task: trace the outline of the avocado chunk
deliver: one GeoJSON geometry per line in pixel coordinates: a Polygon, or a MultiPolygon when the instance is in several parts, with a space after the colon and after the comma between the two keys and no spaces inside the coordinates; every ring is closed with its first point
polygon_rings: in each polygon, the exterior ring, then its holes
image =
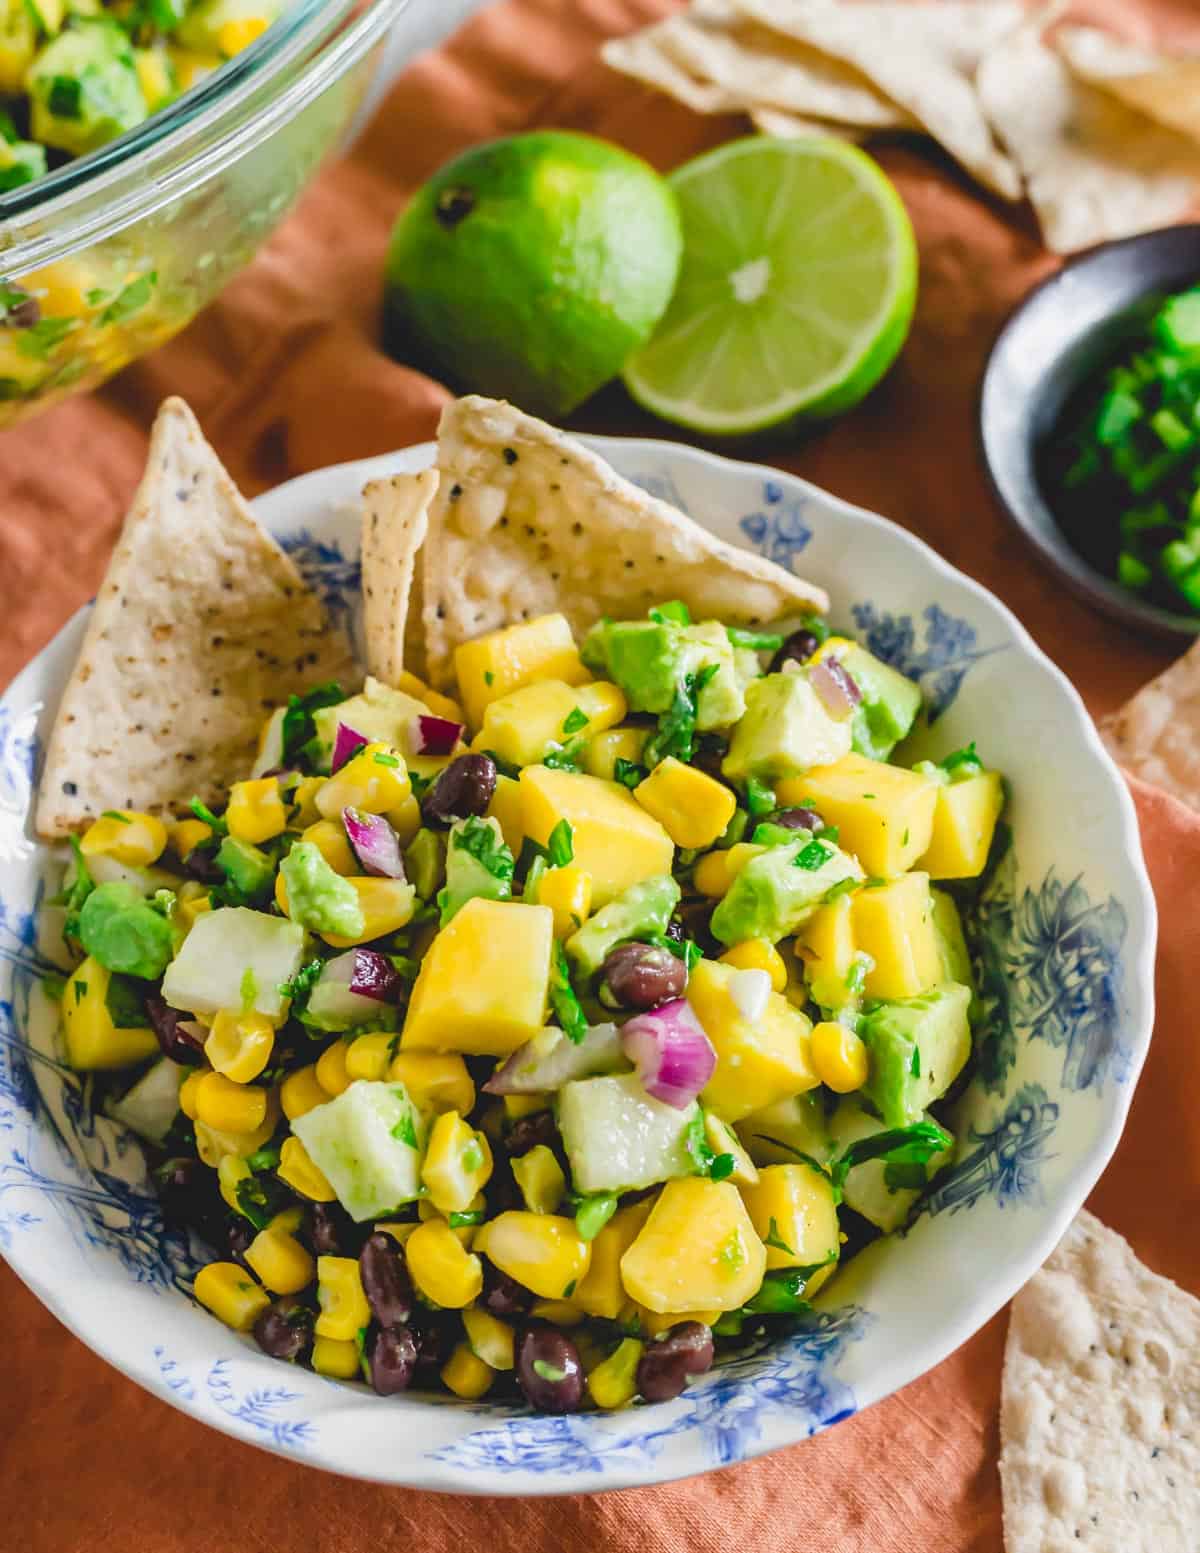
{"type": "Polygon", "coordinates": [[[32,107],[31,139],[75,155],[84,155],[140,124],[148,115],[129,38],[119,26],[107,19],[83,20],[48,43],[35,58],[27,80],[32,107]]]}
{"type": "Polygon", "coordinates": [[[227,882],[250,903],[260,902],[269,895],[274,881],[275,865],[270,856],[260,848],[231,835],[226,835],[222,840],[215,857],[216,866],[224,873],[227,882]]]}
{"type": "Polygon", "coordinates": [[[950,1087],[971,1054],[971,1034],[968,1015],[971,998],[970,987],[954,982],[945,982],[916,997],[879,1004],[863,1017],[858,1030],[870,1056],[870,1076],[862,1092],[880,1113],[887,1127],[904,1126],[919,1119],[927,1107],[950,1087]]]}
{"type": "Polygon", "coordinates": [[[788,845],[773,846],[746,862],[712,915],[711,933],[724,944],[731,945],[753,938],[763,938],[772,943],[796,931],[821,903],[831,888],[846,880],[864,877],[858,861],[833,843],[809,836],[806,832],[792,832],[799,838],[788,845]]]}
{"type": "Polygon", "coordinates": [[[34,181],[45,174],[47,170],[46,148],[33,142],[16,139],[0,138],[0,192],[6,192],[34,181]]]}
{"type": "Polygon", "coordinates": [[[497,819],[472,816],[454,823],[449,832],[445,862],[446,883],[437,896],[440,913],[440,927],[444,928],[470,899],[479,898],[501,901],[511,899],[514,860],[505,842],[497,819]]]}
{"type": "Polygon", "coordinates": [[[171,1007],[203,1015],[243,1008],[245,988],[254,988],[252,1008],[277,1024],[282,1020],[288,1004],[281,988],[295,977],[303,958],[305,930],[297,923],[247,908],[226,906],[199,916],[163,978],[162,997],[171,1007]]]}
{"type": "Polygon", "coordinates": [[[824,1093],[820,1090],[811,1090],[774,1103],[743,1118],[735,1124],[735,1131],[755,1164],[761,1166],[783,1163],[795,1163],[804,1155],[823,1166],[829,1165],[835,1151],[824,1093]]]}
{"type": "Polygon", "coordinates": [[[570,1081],[559,1092],[558,1118],[575,1190],[583,1194],[639,1189],[656,1183],[696,1173],[697,1168],[687,1145],[695,1130],[703,1131],[702,1113],[696,1101],[681,1109],[649,1097],[636,1074],[570,1081]]]}
{"type": "Polygon", "coordinates": [[[424,901],[430,901],[445,879],[445,841],[439,833],[427,827],[421,827],[404,854],[405,871],[417,894],[424,901]]]}
{"type": "Polygon", "coordinates": [[[357,1223],[385,1217],[398,1206],[416,1199],[421,1192],[420,1167],[426,1124],[402,1083],[359,1079],[331,1101],[293,1119],[292,1129],[319,1170],[325,1175],[343,1207],[357,1223]]]}
{"type": "Polygon", "coordinates": [[[852,721],[852,746],[855,752],[877,760],[887,760],[896,744],[906,737],[911,730],[922,705],[921,691],[915,683],[856,643],[850,643],[835,654],[858,686],[863,697],[852,721]]]}
{"type": "Polygon", "coordinates": [[[586,666],[605,675],[621,688],[632,711],[664,714],[673,707],[678,689],[691,677],[710,667],[715,669],[696,697],[696,727],[699,732],[730,726],[742,716],[745,704],[736,656],[723,625],[714,621],[686,625],[668,617],[661,620],[601,621],[591,629],[580,653],[586,666]]]}
{"type": "Polygon", "coordinates": [[[566,940],[566,950],[578,971],[588,979],[597,974],[609,953],[621,943],[665,932],[671,916],[681,897],[680,887],[670,875],[659,875],[636,882],[601,909],[566,940]]]}
{"type": "MultiPolygon", "coordinates": [[[[932,1154],[922,1167],[904,1166],[906,1176],[922,1169],[926,1181],[920,1186],[900,1185],[884,1158],[869,1159],[849,1170],[843,1183],[842,1201],[886,1234],[899,1228],[908,1220],[914,1205],[933,1176],[952,1161],[954,1149],[948,1148],[932,1154]]],[[[853,1097],[841,1101],[830,1120],[830,1129],[836,1154],[840,1155],[852,1144],[886,1130],[884,1124],[865,1110],[853,1097]]],[[[912,1120],[932,1120],[919,1115],[912,1120]]]]}
{"type": "Polygon", "coordinates": [[[167,918],[129,883],[112,882],[99,885],[86,897],[79,914],[79,939],[85,953],[111,971],[150,980],[158,978],[168,966],[173,950],[173,934],[167,918]]]}
{"type": "Polygon", "coordinates": [[[932,904],[932,922],[944,981],[958,982],[968,986],[973,986],[971,961],[958,908],[952,896],[945,891],[934,888],[930,892],[932,904]]]}
{"type": "Polygon", "coordinates": [[[830,714],[812,686],[806,671],[770,674],[752,682],[745,691],[746,710],[734,733],[722,766],[723,774],[734,782],[747,783],[752,777],[769,785],[786,778],[800,776],[810,768],[834,762],[851,751],[853,719],[835,720],[830,714]]]}
{"type": "Polygon", "coordinates": [[[313,724],[320,749],[314,756],[314,764],[324,771],[328,771],[338,724],[342,723],[372,742],[384,743],[402,751],[409,748],[409,731],[415,717],[429,714],[429,709],[414,697],[368,676],[360,693],[344,701],[317,709],[313,714],[313,724]]]}
{"type": "Polygon", "coordinates": [[[350,882],[331,867],[313,842],[297,842],[279,865],[287,895],[288,914],[292,921],[319,933],[355,938],[364,932],[365,920],[359,897],[350,882]]]}

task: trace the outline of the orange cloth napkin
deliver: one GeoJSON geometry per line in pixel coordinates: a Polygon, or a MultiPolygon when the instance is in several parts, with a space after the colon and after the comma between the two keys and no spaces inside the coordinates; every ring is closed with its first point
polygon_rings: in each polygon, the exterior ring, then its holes
{"type": "MultiPolygon", "coordinates": [[[[598,42],[673,10],[672,0],[510,0],[491,6],[441,51],[420,61],[398,82],[349,158],[325,174],[258,261],[189,331],[103,391],[0,435],[0,684],[6,681],[96,587],[142,462],[152,410],[167,391],[185,393],[238,479],[252,493],[322,465],[387,450],[431,435],[446,390],[378,353],[379,282],[388,229],[407,194],[446,157],[472,141],[534,125],[565,125],[611,135],[665,168],[745,127],[736,119],[703,121],[609,73],[595,59],[598,42]]],[[[7,1527],[0,1544],[29,1553],[364,1553],[419,1546],[434,1553],[485,1546],[493,1553],[612,1548],[618,1553],[800,1553],[1000,1553],[996,1422],[1005,1316],[998,1317],[935,1371],[890,1400],[794,1449],[676,1486],[548,1501],[481,1501],[383,1489],[333,1478],[231,1442],[144,1394],[70,1338],[7,1269],[0,1269],[5,1384],[0,1389],[0,1468],[7,1527]]],[[[863,407],[778,453],[778,463],[900,521],[1003,596],[1079,686],[1095,713],[1111,709],[1166,661],[1163,652],[1119,632],[1064,595],[1021,547],[988,498],[974,444],[973,402],[986,349],[1008,308],[1054,262],[1041,252],[1030,215],[991,203],[926,145],[888,145],[877,153],[911,209],[921,246],[922,292],[913,333],[894,372],[863,407]]],[[[1178,1230],[1200,1214],[1200,1131],[1192,1121],[1200,1069],[1193,1032],[1194,969],[1200,958],[1200,818],[1163,794],[1135,784],[1147,855],[1164,918],[1158,970],[1159,1027],[1121,1148],[1090,1203],[1152,1266],[1200,1293],[1200,1247],[1178,1230]]],[[[1200,48],[1195,0],[1090,0],[1074,18],[1112,22],[1137,42],[1162,37],[1200,48]]],[[[666,435],[611,389],[579,418],[590,429],[666,435]]]]}

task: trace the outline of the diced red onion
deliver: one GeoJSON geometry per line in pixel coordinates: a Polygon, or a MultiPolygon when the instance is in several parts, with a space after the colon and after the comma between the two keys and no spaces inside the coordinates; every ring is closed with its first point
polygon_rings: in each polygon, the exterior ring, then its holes
{"type": "Polygon", "coordinates": [[[769,973],[760,969],[749,968],[736,971],[729,981],[728,990],[742,1017],[749,1024],[756,1025],[765,1013],[772,988],[769,973]]]}
{"type": "Polygon", "coordinates": [[[339,721],[336,731],[331,762],[331,772],[336,773],[361,748],[369,742],[367,737],[339,721]]]}
{"type": "Polygon", "coordinates": [[[643,1086],[651,1097],[684,1110],[706,1086],[716,1066],[716,1053],[686,999],[676,999],[653,1010],[635,1016],[624,1025],[621,1031],[623,1050],[634,1064],[643,1086]]]}
{"type": "Polygon", "coordinates": [[[560,1030],[550,1027],[540,1032],[513,1053],[482,1087],[487,1093],[497,1094],[549,1093],[576,1079],[609,1072],[624,1066],[621,1033],[615,1024],[606,1022],[590,1027],[582,1041],[574,1043],[560,1030]]]}
{"type": "Polygon", "coordinates": [[[862,693],[855,680],[836,658],[828,655],[812,668],[810,678],[814,690],[831,716],[840,721],[850,717],[862,699],[862,693]]]}
{"type": "Polygon", "coordinates": [[[388,958],[377,951],[365,948],[354,948],[327,961],[322,972],[322,977],[345,984],[351,993],[382,1003],[394,1003],[398,1001],[402,980],[388,958]]]}
{"type": "Polygon", "coordinates": [[[399,840],[396,832],[384,816],[362,812],[347,805],[342,812],[343,824],[352,849],[359,862],[367,874],[394,879],[404,880],[406,876],[399,840]]]}
{"type": "Polygon", "coordinates": [[[464,731],[464,725],[449,719],[430,714],[419,714],[413,718],[409,731],[410,746],[413,754],[423,756],[445,756],[453,752],[464,731]]]}

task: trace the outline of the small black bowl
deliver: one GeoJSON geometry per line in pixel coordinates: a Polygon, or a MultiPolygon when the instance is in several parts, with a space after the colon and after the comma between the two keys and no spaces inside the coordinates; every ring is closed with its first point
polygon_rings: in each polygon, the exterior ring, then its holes
{"type": "Polygon", "coordinates": [[[1074,391],[1108,359],[1124,337],[1133,334],[1165,297],[1200,281],[1200,224],[1187,224],[1104,244],[1079,254],[1031,292],[1007,320],[992,349],[983,377],[978,410],[980,444],[990,483],[1009,516],[1049,566],[1069,588],[1106,615],[1140,631],[1174,639],[1200,636],[1200,618],[1144,601],[1096,569],[1071,545],[1043,496],[1036,469],[1036,452],[1074,391]]]}

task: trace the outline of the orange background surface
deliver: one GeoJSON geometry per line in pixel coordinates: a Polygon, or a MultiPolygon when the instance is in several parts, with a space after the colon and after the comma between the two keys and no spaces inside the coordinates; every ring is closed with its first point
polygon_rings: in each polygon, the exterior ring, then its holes
{"type": "MultiPolygon", "coordinates": [[[[251,494],[326,464],[385,451],[432,435],[446,391],[377,350],[382,261],[389,228],[409,192],[447,157],[473,141],[533,126],[571,126],[619,139],[664,169],[744,128],[739,120],[701,120],[607,71],[595,57],[599,42],[673,10],[670,0],[504,0],[402,76],[349,156],[324,174],[254,266],[178,339],[105,389],[0,435],[0,683],[6,682],[96,588],[140,469],[154,407],[167,392],[185,393],[230,469],[251,494]]],[[[0,1267],[0,1481],[5,1493],[0,1548],[42,1553],[381,1553],[418,1546],[429,1553],[615,1549],[619,1553],[801,1553],[1000,1553],[997,1416],[1005,1318],[1002,1314],[928,1377],[809,1443],[758,1461],[664,1488],[546,1501],[476,1501],[354,1484],[256,1452],[210,1431],[135,1388],[65,1333],[6,1268],[0,1267]]],[[[1057,262],[1041,251],[1031,213],[989,201],[926,142],[876,148],[913,216],[921,251],[921,294],[912,335],[888,380],[856,411],[769,458],[912,529],[1013,607],[1098,713],[1114,708],[1169,656],[1106,623],[1066,596],[1024,550],[989,498],[974,443],[974,400],[987,347],[1010,307],[1057,262]]],[[[1155,1268],[1200,1293],[1200,1245],[1180,1227],[1200,1221],[1200,1133],[1193,1121],[1200,1066],[1194,1035],[1194,969],[1200,958],[1200,819],[1161,793],[1137,788],[1144,840],[1163,919],[1156,1036],[1123,1144],[1089,1204],[1155,1268]]],[[[1193,0],[1095,0],[1072,8],[1075,19],[1109,21],[1131,39],[1200,47],[1200,18],[1193,0]]],[[[611,389],[577,419],[586,429],[670,436],[611,389]]]]}

